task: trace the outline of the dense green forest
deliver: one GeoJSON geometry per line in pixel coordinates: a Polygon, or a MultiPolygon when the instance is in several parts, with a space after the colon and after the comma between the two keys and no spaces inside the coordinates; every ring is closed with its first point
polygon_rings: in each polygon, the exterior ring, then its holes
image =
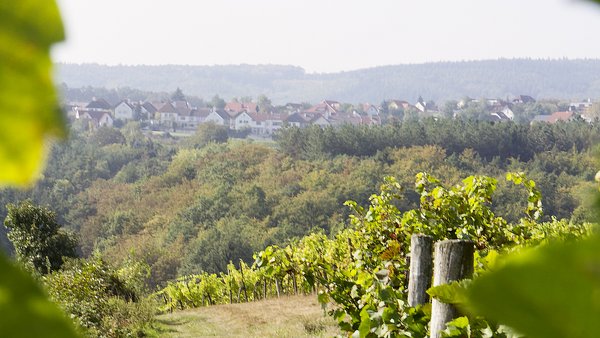
{"type": "Polygon", "coordinates": [[[332,99],[344,102],[365,102],[378,103],[386,99],[402,99],[414,102],[420,95],[427,100],[443,101],[468,96],[475,98],[488,97],[504,98],[524,94],[538,98],[576,99],[597,97],[600,83],[595,75],[600,71],[600,60],[558,60],[502,59],[500,60],[428,63],[424,64],[387,66],[330,74],[311,74],[298,67],[271,65],[205,66],[108,66],[93,64],[57,64],[56,81],[75,88],[89,86],[111,88],[127,87],[160,92],[168,92],[179,86],[188,94],[206,99],[218,94],[225,98],[266,95],[276,104],[284,104],[288,102],[318,102],[324,99],[332,99]]]}
{"type": "MultiPolygon", "coordinates": [[[[253,253],[271,244],[282,244],[315,231],[333,234],[346,227],[350,210],[342,204],[349,199],[365,205],[387,175],[393,175],[405,189],[404,199],[397,202],[400,210],[410,210],[418,204],[419,196],[411,188],[416,173],[424,171],[436,175],[444,182],[455,183],[472,174],[482,174],[500,178],[508,171],[523,171],[538,183],[544,198],[546,220],[555,217],[581,221],[590,217],[587,207],[583,202],[586,190],[591,188],[596,169],[592,146],[600,135],[596,126],[581,122],[532,125],[427,119],[380,127],[362,127],[286,129],[280,133],[276,143],[260,143],[219,137],[220,143],[210,142],[215,136],[213,128],[205,127],[189,138],[176,139],[166,136],[149,136],[142,133],[137,123],[130,123],[121,129],[101,128],[91,131],[83,131],[72,128],[69,140],[55,145],[42,178],[32,190],[5,189],[0,196],[3,214],[5,205],[29,198],[36,204],[48,206],[57,213],[58,221],[78,235],[81,251],[86,257],[97,251],[116,265],[132,258],[147,263],[151,269],[150,286],[162,284],[183,274],[226,271],[227,263],[241,259],[251,265],[253,253]]],[[[494,211],[511,222],[520,218],[524,193],[500,179],[493,206],[494,211]]]]}

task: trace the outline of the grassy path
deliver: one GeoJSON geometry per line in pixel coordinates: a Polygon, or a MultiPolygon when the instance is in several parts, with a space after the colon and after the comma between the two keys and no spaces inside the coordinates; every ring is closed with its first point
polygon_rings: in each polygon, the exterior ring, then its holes
{"type": "Polygon", "coordinates": [[[295,337],[331,337],[339,333],[335,322],[324,314],[314,295],[312,296],[294,296],[249,303],[220,305],[176,312],[159,316],[158,318],[160,337],[166,337],[295,337]]]}

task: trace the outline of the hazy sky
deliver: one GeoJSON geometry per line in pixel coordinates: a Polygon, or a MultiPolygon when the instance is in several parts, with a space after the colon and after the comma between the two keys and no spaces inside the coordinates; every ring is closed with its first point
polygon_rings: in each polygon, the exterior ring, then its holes
{"type": "Polygon", "coordinates": [[[539,58],[600,58],[600,44],[596,41],[600,27],[600,6],[574,0],[295,0],[59,0],[67,32],[67,41],[53,49],[54,60],[65,62],[93,62],[107,64],[180,64],[203,65],[226,64],[273,64],[298,65],[310,72],[332,72],[384,65],[427,62],[524,57],[539,58]]]}

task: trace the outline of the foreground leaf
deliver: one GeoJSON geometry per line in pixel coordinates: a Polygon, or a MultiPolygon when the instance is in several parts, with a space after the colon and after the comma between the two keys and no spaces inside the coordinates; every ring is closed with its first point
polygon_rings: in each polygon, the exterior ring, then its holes
{"type": "Polygon", "coordinates": [[[23,338],[36,337],[68,337],[78,337],[71,322],[54,303],[50,302],[38,284],[25,272],[11,264],[4,256],[0,255],[0,302],[0,332],[3,337],[23,338]]]}
{"type": "Polygon", "coordinates": [[[2,166],[0,173],[0,185],[13,184],[22,185],[30,183],[41,170],[46,149],[45,144],[49,136],[63,137],[65,133],[64,119],[59,109],[51,74],[50,46],[54,43],[64,39],[63,27],[55,1],[30,0],[0,1],[0,162],[2,166]]]}
{"type": "Polygon", "coordinates": [[[427,292],[431,297],[435,298],[441,302],[448,304],[452,304],[457,306],[463,309],[468,303],[466,296],[466,289],[471,280],[463,280],[461,281],[455,281],[451,283],[435,286],[428,289],[427,292]]]}
{"type": "Polygon", "coordinates": [[[568,338],[600,337],[600,272],[600,238],[595,237],[579,242],[567,244],[555,244],[524,252],[508,260],[506,265],[497,271],[482,276],[474,281],[468,291],[470,303],[479,314],[512,327],[532,338],[568,338]]]}

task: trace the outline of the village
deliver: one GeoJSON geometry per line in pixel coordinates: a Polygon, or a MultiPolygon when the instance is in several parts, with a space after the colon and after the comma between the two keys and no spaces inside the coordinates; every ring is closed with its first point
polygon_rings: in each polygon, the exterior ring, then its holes
{"type": "Polygon", "coordinates": [[[369,103],[354,105],[333,100],[325,100],[313,105],[305,103],[290,103],[280,106],[274,106],[270,104],[260,104],[246,98],[242,102],[236,98],[219,105],[196,107],[181,96],[159,102],[123,100],[113,105],[103,98],[94,98],[89,102],[71,102],[65,106],[65,113],[71,121],[80,120],[89,130],[102,126],[119,127],[130,121],[139,121],[146,130],[186,133],[193,133],[202,123],[212,123],[255,137],[271,138],[277,130],[287,126],[302,128],[313,125],[323,127],[338,126],[346,124],[371,126],[392,123],[412,118],[472,118],[494,122],[513,121],[523,123],[552,123],[580,118],[589,122],[594,119],[592,99],[588,99],[551,105],[537,102],[532,96],[520,95],[511,99],[474,99],[466,97],[458,101],[446,101],[441,108],[432,101],[426,101],[419,97],[414,104],[404,100],[391,99],[375,105],[369,103]]]}

